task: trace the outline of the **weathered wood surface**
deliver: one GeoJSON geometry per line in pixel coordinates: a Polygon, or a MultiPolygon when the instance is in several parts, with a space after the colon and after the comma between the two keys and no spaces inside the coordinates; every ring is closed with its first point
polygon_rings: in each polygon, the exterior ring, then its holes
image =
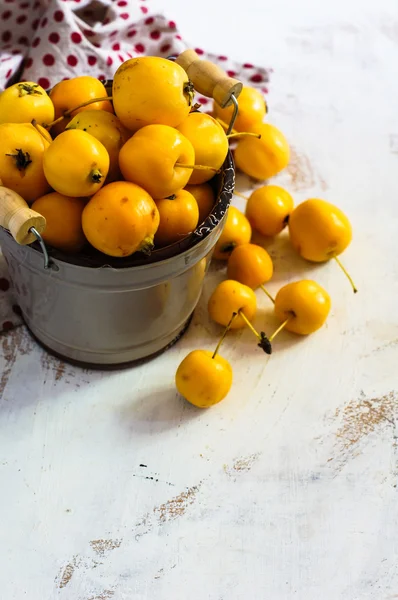
{"type": "MultiPolygon", "coordinates": [[[[235,384],[228,399],[210,411],[196,411],[177,397],[172,380],[177,364],[191,348],[213,346],[218,329],[207,320],[206,300],[222,273],[213,268],[190,330],[177,346],[148,364],[125,371],[108,373],[83,371],[52,359],[37,346],[22,327],[2,337],[0,424],[1,599],[7,600],[108,600],[214,600],[269,599],[384,600],[398,598],[398,435],[398,241],[398,14],[395,0],[327,3],[247,0],[242,14],[238,2],[227,5],[240,16],[234,25],[225,4],[203,0],[192,19],[193,6],[171,0],[167,8],[192,41],[219,52],[275,67],[270,96],[270,120],[283,129],[295,149],[291,166],[278,181],[290,187],[297,201],[316,195],[337,202],[352,218],[355,238],[343,259],[360,288],[356,297],[334,263],[314,268],[294,256],[284,235],[271,247],[276,273],[270,289],[275,292],[283,282],[309,275],[325,285],[332,295],[333,309],[326,328],[303,340],[282,334],[269,360],[255,347],[250,332],[231,334],[222,351],[234,366],[235,384]]],[[[269,331],[275,323],[266,297],[258,293],[261,310],[255,323],[269,331]]],[[[247,181],[239,180],[240,190],[248,189],[247,181]]]]}

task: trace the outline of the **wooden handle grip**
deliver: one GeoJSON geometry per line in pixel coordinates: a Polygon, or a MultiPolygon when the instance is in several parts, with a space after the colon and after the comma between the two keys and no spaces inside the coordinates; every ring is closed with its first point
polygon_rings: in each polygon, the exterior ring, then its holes
{"type": "Polygon", "coordinates": [[[212,98],[223,108],[231,104],[231,99],[232,93],[237,99],[243,87],[241,82],[228,76],[223,70],[212,62],[200,59],[196,52],[192,49],[188,49],[183,52],[176,58],[176,62],[185,70],[196,91],[205,96],[212,98]]]}
{"type": "Polygon", "coordinates": [[[16,242],[22,245],[30,244],[36,240],[35,236],[29,229],[34,226],[41,235],[46,226],[46,221],[43,216],[29,208],[24,199],[17,193],[7,188],[0,185],[0,226],[10,231],[16,242]]]}

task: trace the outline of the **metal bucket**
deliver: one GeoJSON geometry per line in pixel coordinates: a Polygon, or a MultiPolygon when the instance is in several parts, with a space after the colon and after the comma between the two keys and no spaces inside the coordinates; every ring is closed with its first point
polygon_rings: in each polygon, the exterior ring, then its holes
{"type": "Polygon", "coordinates": [[[234,188],[235,178],[232,157],[229,153],[220,174],[213,181],[217,197],[215,204],[209,216],[192,234],[179,242],[152,252],[150,256],[139,254],[123,259],[114,259],[93,251],[83,255],[71,256],[49,248],[49,266],[44,269],[44,255],[38,244],[26,245],[17,244],[9,232],[0,227],[0,241],[24,320],[32,333],[46,348],[67,360],[93,366],[121,366],[159,353],[177,340],[186,329],[201,294],[204,279],[214,247],[221,233],[234,188]]]}

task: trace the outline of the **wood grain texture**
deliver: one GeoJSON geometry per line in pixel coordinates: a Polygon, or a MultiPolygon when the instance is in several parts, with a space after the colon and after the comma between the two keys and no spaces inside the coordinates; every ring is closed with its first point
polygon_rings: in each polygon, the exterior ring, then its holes
{"type": "MultiPolygon", "coordinates": [[[[175,395],[174,370],[187,352],[196,347],[212,348],[221,329],[207,319],[206,303],[211,291],[224,274],[217,264],[211,267],[203,295],[187,335],[172,350],[143,366],[109,373],[83,371],[45,355],[22,327],[1,338],[0,463],[0,511],[1,597],[7,600],[208,600],[385,600],[398,597],[398,496],[398,374],[398,207],[397,198],[398,80],[394,75],[398,61],[396,0],[326,3],[252,0],[229,4],[239,18],[228,17],[224,4],[203,0],[193,19],[193,6],[170,0],[167,7],[189,39],[222,54],[275,66],[269,99],[269,120],[282,129],[294,147],[292,167],[275,180],[291,189],[296,202],[318,195],[339,205],[352,219],[355,239],[343,257],[360,290],[356,297],[335,264],[310,265],[293,254],[285,233],[268,247],[276,264],[271,293],[292,279],[311,276],[330,291],[333,307],[325,328],[303,340],[284,332],[275,343],[273,356],[267,358],[256,346],[249,331],[230,333],[222,353],[233,365],[235,382],[228,399],[208,411],[197,411],[175,395]]],[[[270,332],[275,325],[270,304],[260,290],[256,327],[270,332]]],[[[252,183],[238,176],[240,191],[249,191],[252,183]]]]}

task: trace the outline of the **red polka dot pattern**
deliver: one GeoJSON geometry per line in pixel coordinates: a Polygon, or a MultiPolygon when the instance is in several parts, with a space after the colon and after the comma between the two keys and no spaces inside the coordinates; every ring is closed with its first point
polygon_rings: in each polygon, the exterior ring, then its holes
{"type": "Polygon", "coordinates": [[[71,35],[71,41],[76,44],[77,44],[81,43],[82,39],[82,38],[81,34],[77,32],[73,32],[71,35]]]}
{"type": "Polygon", "coordinates": [[[48,39],[51,43],[56,44],[60,41],[60,35],[56,32],[54,32],[50,34],[48,39]]]}
{"type": "Polygon", "coordinates": [[[43,61],[44,65],[48,66],[52,66],[55,62],[55,60],[54,56],[50,54],[46,54],[45,56],[44,54],[43,61]]]}
{"type": "Polygon", "coordinates": [[[50,84],[49,80],[45,77],[40,77],[38,80],[38,84],[45,89],[45,90],[50,88],[50,84]]]}

